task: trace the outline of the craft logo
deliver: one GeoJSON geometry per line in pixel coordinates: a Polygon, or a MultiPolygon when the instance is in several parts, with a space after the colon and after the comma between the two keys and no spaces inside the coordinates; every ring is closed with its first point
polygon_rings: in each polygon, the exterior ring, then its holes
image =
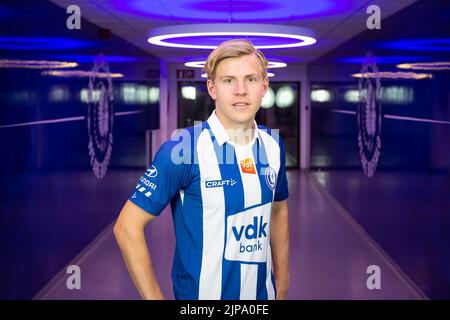
{"type": "Polygon", "coordinates": [[[234,186],[237,182],[233,179],[229,179],[225,180],[211,180],[205,181],[205,184],[206,188],[213,188],[227,186],[234,186]]]}
{"type": "Polygon", "coordinates": [[[245,159],[240,161],[241,172],[251,174],[256,174],[255,166],[252,159],[251,158],[247,158],[245,159]]]}
{"type": "Polygon", "coordinates": [[[358,136],[358,142],[360,159],[364,174],[368,177],[372,177],[376,169],[379,160],[381,145],[381,138],[380,140],[382,113],[380,99],[381,86],[379,77],[374,77],[364,76],[366,74],[377,74],[378,70],[376,63],[375,57],[369,52],[362,66],[361,72],[362,76],[359,81],[359,102],[357,114],[358,136]]]}
{"type": "Polygon", "coordinates": [[[98,179],[102,179],[106,174],[112,152],[113,136],[113,119],[114,115],[113,108],[113,88],[107,60],[103,54],[99,54],[96,58],[89,79],[88,102],[88,113],[87,120],[89,140],[88,146],[90,161],[94,174],[98,179]],[[108,74],[108,76],[100,78],[98,76],[99,72],[108,74]]]}

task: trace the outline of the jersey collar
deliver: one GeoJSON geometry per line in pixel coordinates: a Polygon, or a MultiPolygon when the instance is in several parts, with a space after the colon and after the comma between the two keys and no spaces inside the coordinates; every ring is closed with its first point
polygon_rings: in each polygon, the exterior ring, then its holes
{"type": "MultiPolygon", "coordinates": [[[[224,127],[218,118],[216,114],[216,110],[214,110],[210,116],[207,121],[220,147],[221,146],[226,142],[230,142],[234,145],[230,139],[230,138],[224,127]]],[[[256,128],[256,130],[254,130],[254,136],[252,140],[249,144],[249,145],[253,145],[254,141],[258,137],[259,131],[256,121],[254,119],[254,128],[256,128]]]]}

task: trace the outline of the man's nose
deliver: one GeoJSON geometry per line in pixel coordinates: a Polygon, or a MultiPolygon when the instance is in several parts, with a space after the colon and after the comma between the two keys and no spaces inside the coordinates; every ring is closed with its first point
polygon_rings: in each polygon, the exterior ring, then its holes
{"type": "Polygon", "coordinates": [[[234,94],[239,95],[243,95],[247,94],[247,86],[245,82],[246,81],[236,81],[236,84],[234,90],[235,91],[234,94]]]}

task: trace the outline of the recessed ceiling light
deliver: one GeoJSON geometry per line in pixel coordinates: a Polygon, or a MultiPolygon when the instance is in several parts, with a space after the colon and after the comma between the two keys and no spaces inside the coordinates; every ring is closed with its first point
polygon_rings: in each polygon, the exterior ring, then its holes
{"type": "Polygon", "coordinates": [[[120,78],[124,76],[123,74],[119,73],[96,72],[90,71],[75,70],[69,71],[58,71],[54,70],[56,71],[44,71],[40,74],[48,76],[65,77],[88,77],[92,76],[100,78],[109,78],[107,77],[116,78],[120,78]]]}
{"type": "Polygon", "coordinates": [[[79,65],[75,62],[54,61],[40,60],[10,60],[2,59],[0,62],[0,68],[15,68],[38,69],[49,69],[70,68],[76,67],[79,65]]]}
{"type": "Polygon", "coordinates": [[[148,42],[155,45],[180,48],[205,49],[215,49],[221,42],[235,38],[245,38],[252,41],[256,48],[263,49],[271,49],[292,48],[311,45],[315,43],[314,34],[311,30],[294,26],[265,24],[225,23],[217,24],[202,24],[176,25],[157,28],[150,31],[149,35],[148,42]]]}
{"type": "Polygon", "coordinates": [[[359,73],[353,74],[350,76],[357,78],[374,78],[395,79],[408,79],[417,80],[429,78],[433,78],[431,74],[424,74],[426,73],[421,74],[412,72],[369,72],[367,73],[359,73]]]}
{"type": "Polygon", "coordinates": [[[450,62],[425,62],[423,63],[407,63],[399,64],[398,63],[397,68],[403,69],[422,70],[450,70],[450,62]]]}

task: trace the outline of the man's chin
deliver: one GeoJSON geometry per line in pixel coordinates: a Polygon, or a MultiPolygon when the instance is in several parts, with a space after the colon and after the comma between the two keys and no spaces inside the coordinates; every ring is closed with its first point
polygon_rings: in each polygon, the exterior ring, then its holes
{"type": "Polygon", "coordinates": [[[250,114],[242,115],[234,115],[233,120],[234,121],[237,123],[242,124],[246,124],[253,121],[256,115],[248,113],[250,114]]]}

